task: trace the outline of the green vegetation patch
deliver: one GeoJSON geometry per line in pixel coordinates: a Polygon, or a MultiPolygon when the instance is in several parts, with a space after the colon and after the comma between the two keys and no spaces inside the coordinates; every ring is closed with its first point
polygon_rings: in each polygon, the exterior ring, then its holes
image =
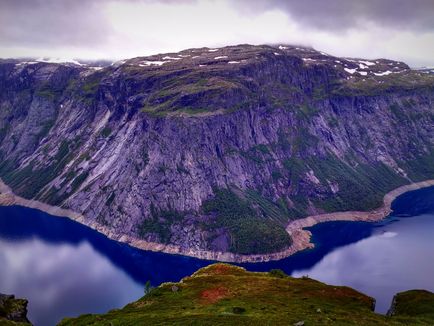
{"type": "Polygon", "coordinates": [[[13,296],[11,296],[0,294],[0,325],[8,326],[9,325],[13,326],[13,325],[17,326],[26,325],[26,326],[30,325],[29,321],[28,321],[26,316],[27,308],[27,300],[23,299],[18,299],[13,296]]]}
{"type": "Polygon", "coordinates": [[[184,218],[185,214],[171,209],[158,211],[152,204],[151,206],[151,216],[143,220],[141,224],[138,227],[138,233],[140,237],[144,238],[150,234],[156,234],[159,238],[160,242],[164,243],[168,243],[170,241],[171,233],[171,227],[174,223],[181,222],[184,218]]]}
{"type": "Polygon", "coordinates": [[[389,92],[423,90],[432,91],[434,88],[434,75],[422,73],[418,71],[412,70],[401,73],[395,73],[385,76],[378,76],[366,78],[366,77],[353,78],[349,80],[343,80],[340,82],[335,84],[332,93],[338,96],[377,96],[389,92]]]}
{"type": "Polygon", "coordinates": [[[413,158],[405,161],[398,162],[399,166],[404,169],[407,173],[410,179],[415,182],[424,180],[434,178],[434,150],[433,148],[427,153],[420,154],[413,158]]]}
{"type": "Polygon", "coordinates": [[[354,167],[330,154],[328,156],[321,158],[312,158],[308,160],[307,164],[313,171],[322,184],[327,185],[328,183],[337,185],[339,189],[337,193],[325,195],[314,200],[315,205],[323,209],[328,212],[354,210],[367,211],[377,208],[382,205],[383,197],[386,193],[404,184],[409,182],[390,168],[382,163],[367,164],[359,163],[354,167]]]}
{"type": "Polygon", "coordinates": [[[428,291],[422,290],[411,290],[404,292],[398,293],[394,298],[393,305],[389,313],[394,316],[400,316],[427,317],[431,320],[434,320],[434,294],[428,291]]]}
{"type": "Polygon", "coordinates": [[[41,84],[36,90],[35,93],[38,97],[51,101],[53,101],[57,99],[62,95],[63,91],[63,87],[60,87],[60,85],[54,84],[52,84],[48,82],[41,84]]]}
{"type": "Polygon", "coordinates": [[[16,164],[13,162],[8,160],[4,161],[0,164],[0,174],[3,179],[13,190],[17,194],[27,199],[33,199],[43,188],[43,187],[60,175],[67,163],[71,161],[74,156],[74,151],[79,145],[79,143],[67,140],[64,140],[60,145],[57,153],[51,160],[50,165],[38,168],[33,161],[21,169],[17,169],[16,164]]]}
{"type": "Polygon", "coordinates": [[[101,132],[101,136],[104,138],[106,138],[110,136],[112,132],[112,129],[111,128],[107,126],[107,127],[104,128],[101,132]]]}
{"type": "Polygon", "coordinates": [[[211,229],[221,228],[223,227],[227,229],[231,238],[230,251],[235,253],[246,254],[255,254],[275,252],[283,249],[287,247],[291,244],[291,240],[284,227],[273,219],[261,218],[254,209],[250,207],[248,201],[240,198],[233,191],[226,189],[220,189],[215,191],[215,196],[214,198],[204,202],[202,208],[205,214],[215,213],[217,217],[213,224],[208,226],[211,229]]]}

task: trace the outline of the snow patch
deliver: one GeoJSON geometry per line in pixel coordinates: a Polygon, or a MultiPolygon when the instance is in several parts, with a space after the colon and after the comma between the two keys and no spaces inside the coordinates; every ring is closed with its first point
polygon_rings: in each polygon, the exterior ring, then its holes
{"type": "Polygon", "coordinates": [[[228,64],[238,64],[241,62],[237,61],[229,61],[228,64]]]}
{"type": "Polygon", "coordinates": [[[359,65],[360,69],[367,69],[368,67],[368,66],[361,63],[359,65]]]}
{"type": "Polygon", "coordinates": [[[359,60],[360,63],[365,65],[367,66],[371,66],[376,64],[376,63],[369,61],[367,61],[359,60]]]}
{"type": "Polygon", "coordinates": [[[163,64],[171,61],[143,61],[137,65],[144,67],[142,66],[150,66],[154,65],[159,66],[163,65],[163,64]]]}
{"type": "Polygon", "coordinates": [[[354,69],[344,68],[345,71],[351,74],[354,74],[357,70],[358,69],[354,69]]]}
{"type": "Polygon", "coordinates": [[[208,52],[215,52],[219,50],[220,49],[208,49],[208,52]]]}
{"type": "Polygon", "coordinates": [[[229,57],[227,56],[218,56],[213,58],[217,60],[218,59],[225,59],[229,57]]]}
{"type": "Polygon", "coordinates": [[[374,73],[374,75],[379,76],[385,76],[391,74],[392,72],[388,70],[388,71],[383,72],[379,73],[374,73]]]}
{"type": "Polygon", "coordinates": [[[181,60],[181,58],[175,57],[166,56],[161,59],[165,60],[181,60]]]}
{"type": "Polygon", "coordinates": [[[367,74],[367,72],[363,71],[358,71],[359,74],[363,76],[366,76],[367,74]]]}
{"type": "Polygon", "coordinates": [[[22,62],[15,64],[15,66],[28,65],[36,64],[40,62],[34,61],[25,61],[27,62],[22,62]]]}
{"type": "Polygon", "coordinates": [[[278,47],[280,50],[284,50],[289,48],[281,45],[278,47]]]}

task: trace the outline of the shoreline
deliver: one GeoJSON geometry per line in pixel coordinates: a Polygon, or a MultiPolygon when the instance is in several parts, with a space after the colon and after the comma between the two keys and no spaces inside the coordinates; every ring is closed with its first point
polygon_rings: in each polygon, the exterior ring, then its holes
{"type": "Polygon", "coordinates": [[[236,254],[228,252],[219,252],[204,250],[184,249],[174,245],[168,245],[152,242],[148,242],[131,236],[119,234],[109,228],[95,222],[97,221],[87,219],[83,215],[71,210],[49,205],[38,201],[25,199],[13,193],[11,189],[0,179],[0,206],[11,206],[16,205],[40,210],[48,214],[61,218],[68,218],[93,229],[103,234],[112,240],[124,243],[136,248],[143,250],[188,256],[200,259],[229,262],[234,263],[254,263],[271,261],[286,258],[300,251],[313,248],[314,244],[310,241],[312,235],[310,231],[303,229],[321,223],[335,221],[360,221],[373,222],[381,220],[386,217],[391,213],[391,204],[397,197],[407,192],[424,188],[434,186],[434,179],[413,183],[399,187],[386,194],[383,198],[383,205],[375,210],[365,212],[357,211],[349,211],[319,214],[292,221],[287,225],[286,230],[291,237],[292,241],[291,246],[279,252],[264,254],[254,254],[250,255],[236,254]]]}

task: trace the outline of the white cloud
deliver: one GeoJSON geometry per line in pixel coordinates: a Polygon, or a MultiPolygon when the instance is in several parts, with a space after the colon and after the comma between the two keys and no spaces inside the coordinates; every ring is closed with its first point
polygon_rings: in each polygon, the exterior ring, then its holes
{"type": "MultiPolygon", "coordinates": [[[[417,29],[401,32],[391,25],[383,25],[367,20],[362,26],[358,24],[338,30],[334,29],[320,29],[316,26],[309,27],[305,20],[297,22],[297,17],[278,7],[265,7],[260,10],[244,12],[241,6],[236,6],[228,0],[200,0],[193,2],[127,1],[104,1],[93,3],[83,10],[94,10],[97,21],[103,28],[89,28],[85,39],[79,25],[73,27],[79,31],[71,30],[71,21],[74,17],[70,14],[67,15],[69,23],[65,26],[54,26],[51,34],[45,26],[43,30],[48,42],[38,34],[38,47],[32,42],[24,42],[22,36],[26,31],[32,36],[32,31],[20,30],[20,39],[15,42],[9,36],[7,43],[1,42],[4,35],[0,34],[0,52],[2,57],[31,56],[52,56],[64,58],[99,58],[118,59],[181,50],[186,48],[207,46],[212,47],[244,43],[256,44],[273,43],[289,43],[309,45],[334,55],[373,58],[383,57],[405,61],[413,65],[434,65],[434,60],[430,54],[434,52],[434,31],[417,29]],[[55,38],[57,34],[63,35],[65,41],[54,42],[49,40],[55,38]],[[77,42],[77,35],[83,38],[83,43],[77,42]],[[75,42],[67,42],[70,37],[75,42]]],[[[38,10],[39,17],[29,19],[43,20],[43,10],[38,10]]],[[[30,23],[21,28],[38,26],[30,23]]],[[[86,19],[86,29],[90,19],[86,19]]]]}

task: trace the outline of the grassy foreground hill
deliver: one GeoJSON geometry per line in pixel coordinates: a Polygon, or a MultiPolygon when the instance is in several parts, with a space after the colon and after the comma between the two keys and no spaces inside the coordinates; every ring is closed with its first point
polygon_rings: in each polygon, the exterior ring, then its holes
{"type": "Polygon", "coordinates": [[[389,317],[374,313],[375,300],[348,287],[330,286],[307,277],[293,278],[276,269],[267,273],[249,272],[242,268],[225,264],[215,264],[201,269],[189,277],[184,278],[178,283],[165,283],[153,289],[145,296],[121,309],[113,310],[103,315],[84,315],[78,318],[64,319],[60,326],[97,325],[261,325],[408,325],[434,325],[434,294],[424,291],[410,291],[396,295],[389,317]]]}

